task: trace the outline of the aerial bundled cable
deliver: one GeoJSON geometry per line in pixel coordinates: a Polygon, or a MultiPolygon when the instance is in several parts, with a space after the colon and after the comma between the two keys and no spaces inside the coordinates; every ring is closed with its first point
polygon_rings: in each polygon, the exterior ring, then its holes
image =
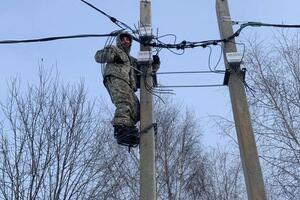
{"type": "MultiPolygon", "coordinates": [[[[172,52],[179,55],[183,54],[186,48],[191,48],[200,47],[205,48],[211,45],[219,45],[220,43],[231,42],[234,38],[238,37],[243,29],[250,26],[253,27],[267,27],[290,28],[300,28],[300,25],[271,24],[258,22],[251,22],[241,23],[237,21],[231,21],[233,25],[240,25],[240,27],[230,36],[226,38],[213,40],[207,40],[196,42],[192,42],[184,40],[180,43],[176,43],[176,35],[172,34],[169,34],[161,36],[151,36],[151,40],[142,40],[136,37],[136,33],[140,34],[136,27],[135,30],[123,22],[109,15],[103,11],[97,8],[84,0],[80,0],[85,4],[96,10],[108,18],[122,30],[115,31],[109,34],[86,34],[65,36],[61,36],[42,38],[37,39],[19,40],[6,40],[0,41],[0,44],[13,44],[20,43],[43,42],[65,39],[83,38],[94,37],[108,37],[105,45],[111,45],[114,39],[120,32],[129,29],[135,36],[132,36],[134,40],[145,46],[150,46],[156,49],[157,53],[162,49],[167,49],[172,52]],[[170,44],[162,42],[161,39],[166,36],[174,36],[174,43],[170,44]],[[170,49],[182,50],[182,53],[177,53],[170,49]]],[[[195,85],[161,86],[161,85],[156,89],[151,86],[146,82],[145,83],[146,89],[152,93],[163,93],[172,94],[172,90],[164,90],[161,88],[182,87],[218,87],[224,85],[195,85]]],[[[224,73],[224,71],[219,70],[215,70],[219,63],[220,57],[213,70],[210,66],[210,57],[209,59],[209,65],[210,71],[206,71],[186,72],[162,72],[156,74],[165,74],[188,73],[224,73]]],[[[211,54],[211,46],[210,48],[210,56],[211,54]]]]}
{"type": "Polygon", "coordinates": [[[184,88],[199,87],[222,87],[226,85],[220,84],[212,84],[210,85],[165,85],[167,86],[163,85],[159,85],[158,88],[184,88]]]}
{"type": "MultiPolygon", "coordinates": [[[[240,28],[236,31],[230,36],[226,38],[213,40],[207,40],[196,42],[192,42],[184,40],[179,43],[175,43],[176,39],[176,36],[172,34],[161,36],[152,36],[152,40],[141,40],[133,35],[133,40],[138,42],[145,46],[150,46],[158,49],[162,49],[164,48],[169,50],[174,53],[178,54],[171,49],[184,50],[179,55],[183,54],[185,48],[191,48],[200,47],[205,48],[210,45],[217,45],[224,42],[229,42],[236,37],[238,37],[243,29],[249,26],[254,27],[267,27],[290,28],[300,28],[300,25],[271,24],[267,23],[257,22],[251,22],[241,23],[237,21],[233,21],[229,20],[235,25],[240,24],[240,28]],[[161,41],[160,38],[170,35],[175,36],[175,40],[173,44],[167,44],[161,41]]],[[[8,40],[0,41],[0,44],[9,44],[22,43],[39,42],[43,42],[64,39],[82,38],[93,37],[104,37],[117,36],[117,31],[112,34],[101,34],[103,35],[94,34],[76,35],[66,36],[50,37],[37,39],[21,40],[8,40]]],[[[129,29],[133,34],[139,33],[138,32],[123,22],[109,15],[103,11],[97,8],[84,0],[80,0],[84,3],[102,14],[107,17],[115,24],[123,30],[129,29]]]]}
{"type": "Polygon", "coordinates": [[[36,39],[18,40],[6,40],[0,41],[0,44],[8,44],[25,43],[40,42],[44,42],[56,40],[67,39],[81,38],[94,37],[106,37],[115,36],[118,34],[115,32],[113,32],[109,34],[85,34],[77,35],[65,36],[61,36],[49,37],[36,39]]]}
{"type": "MultiPolygon", "coordinates": [[[[164,44],[157,40],[155,40],[159,42],[154,42],[146,44],[144,45],[148,45],[154,47],[165,48],[172,49],[170,48],[177,49],[182,49],[189,48],[202,47],[204,48],[210,45],[216,45],[220,43],[227,42],[228,42],[237,37],[238,37],[243,29],[250,26],[253,27],[268,27],[287,28],[300,28],[300,25],[295,25],[277,24],[273,24],[258,22],[247,22],[242,24],[241,24],[239,29],[233,33],[233,34],[226,38],[213,40],[207,40],[196,42],[191,42],[184,40],[182,42],[175,44],[164,44]]],[[[239,22],[233,21],[231,22],[234,22],[232,23],[239,24],[239,22]]]]}
{"type": "MultiPolygon", "coordinates": [[[[115,31],[109,34],[86,34],[78,35],[64,36],[60,36],[41,38],[36,39],[18,40],[4,40],[0,41],[0,44],[8,44],[25,43],[40,42],[44,42],[56,40],[67,39],[81,38],[94,37],[109,37],[113,36],[113,37],[117,36],[120,32],[126,29],[128,29],[135,33],[138,31],[132,29],[131,27],[119,20],[109,15],[103,11],[97,8],[91,4],[83,0],[81,0],[81,1],[99,12],[107,17],[115,24],[120,28],[123,29],[119,31],[115,31]]],[[[139,42],[139,41],[140,40],[135,37],[133,37],[133,39],[139,42]]]]}

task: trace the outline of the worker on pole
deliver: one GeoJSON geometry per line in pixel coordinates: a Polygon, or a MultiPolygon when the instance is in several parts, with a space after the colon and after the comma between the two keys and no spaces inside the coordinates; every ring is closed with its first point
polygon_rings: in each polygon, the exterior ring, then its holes
{"type": "MultiPolygon", "coordinates": [[[[140,105],[138,97],[135,94],[139,86],[137,78],[138,68],[138,60],[130,55],[130,51],[132,43],[132,37],[128,32],[123,32],[116,36],[116,45],[107,46],[103,49],[96,52],[95,59],[97,63],[106,63],[103,76],[103,82],[110,96],[113,103],[116,107],[115,113],[112,122],[114,129],[114,136],[116,139],[118,144],[133,147],[137,146],[139,143],[139,131],[135,124],[140,120],[140,105]]],[[[156,62],[160,60],[156,58],[156,62]]],[[[152,64],[157,65],[158,63],[154,63],[152,64]]]]}

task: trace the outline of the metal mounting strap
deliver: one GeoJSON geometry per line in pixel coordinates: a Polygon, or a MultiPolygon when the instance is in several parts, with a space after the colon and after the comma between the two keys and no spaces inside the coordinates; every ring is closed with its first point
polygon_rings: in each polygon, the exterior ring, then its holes
{"type": "Polygon", "coordinates": [[[157,134],[157,123],[153,123],[147,127],[139,132],[141,133],[139,134],[144,134],[145,133],[151,129],[153,127],[155,135],[157,134]]]}

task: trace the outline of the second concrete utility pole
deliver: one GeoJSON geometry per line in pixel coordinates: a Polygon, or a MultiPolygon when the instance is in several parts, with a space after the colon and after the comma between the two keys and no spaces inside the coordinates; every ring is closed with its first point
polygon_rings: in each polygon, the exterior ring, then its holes
{"type": "MultiPolygon", "coordinates": [[[[248,197],[249,200],[266,200],[266,196],[265,191],[262,173],[260,165],[259,160],[256,144],[251,123],[250,115],[243,83],[243,77],[242,72],[240,68],[240,64],[233,66],[231,66],[226,58],[226,53],[233,53],[237,52],[237,49],[233,39],[223,43],[224,53],[224,62],[226,66],[226,69],[230,71],[229,81],[228,84],[232,106],[233,113],[237,135],[239,145],[240,153],[241,160],[243,168],[247,191],[248,197]]],[[[229,10],[228,4],[227,0],[216,0],[216,8],[220,33],[222,39],[231,36],[233,32],[229,10]]]]}

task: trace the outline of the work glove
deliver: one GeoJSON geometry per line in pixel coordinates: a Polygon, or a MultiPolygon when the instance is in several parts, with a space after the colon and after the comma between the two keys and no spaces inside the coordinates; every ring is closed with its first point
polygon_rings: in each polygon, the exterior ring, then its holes
{"type": "Polygon", "coordinates": [[[120,56],[116,55],[114,58],[114,63],[120,64],[124,64],[124,62],[121,58],[120,56]]]}
{"type": "Polygon", "coordinates": [[[151,64],[155,65],[159,65],[160,63],[160,59],[158,55],[153,55],[153,63],[151,64]]]}

